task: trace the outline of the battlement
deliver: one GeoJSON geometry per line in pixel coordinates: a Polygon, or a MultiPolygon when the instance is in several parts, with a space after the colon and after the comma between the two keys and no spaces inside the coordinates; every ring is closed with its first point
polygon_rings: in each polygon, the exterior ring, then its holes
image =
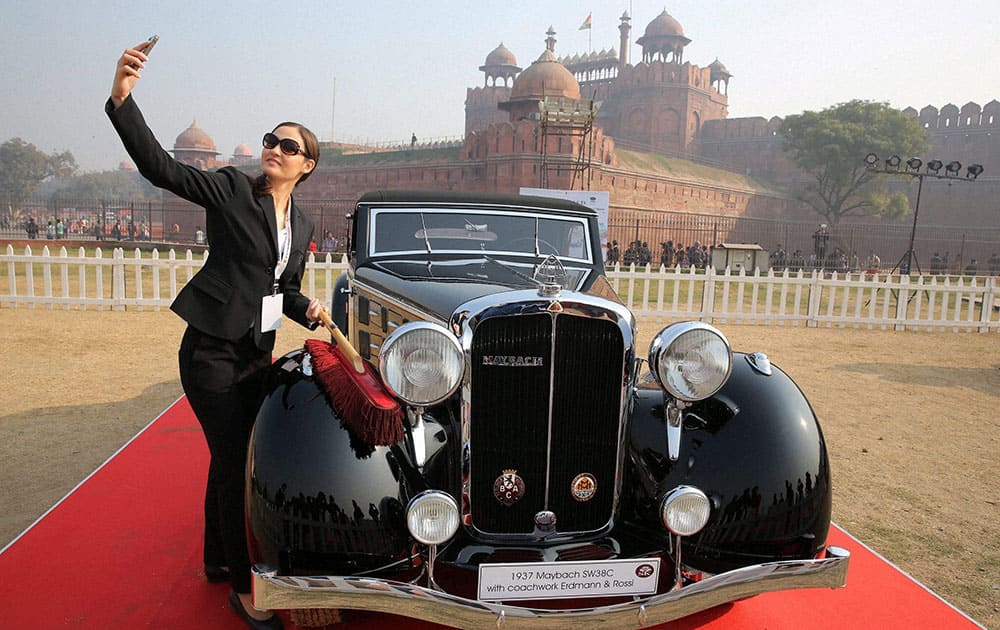
{"type": "Polygon", "coordinates": [[[657,83],[672,84],[695,88],[711,92],[717,92],[711,81],[711,70],[707,67],[700,67],[686,62],[682,64],[671,62],[652,61],[627,66],[621,69],[618,75],[616,89],[624,89],[657,83]]]}
{"type": "Polygon", "coordinates": [[[995,98],[983,107],[973,102],[968,102],[960,109],[955,105],[950,103],[945,105],[939,110],[930,104],[918,111],[912,107],[907,107],[903,112],[917,119],[924,128],[932,132],[945,132],[955,130],[967,130],[971,128],[986,128],[995,129],[1000,127],[1000,103],[995,98]]]}

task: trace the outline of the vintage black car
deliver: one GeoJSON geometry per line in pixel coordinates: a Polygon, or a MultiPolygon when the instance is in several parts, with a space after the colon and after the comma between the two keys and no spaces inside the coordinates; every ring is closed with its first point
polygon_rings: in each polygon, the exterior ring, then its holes
{"type": "Polygon", "coordinates": [[[273,610],[362,609],[395,613],[457,627],[629,627],[659,623],[759,593],[790,588],[843,586],[850,553],[826,544],[831,512],[831,475],[825,442],[814,412],[796,384],[761,353],[734,353],[720,330],[701,322],[672,323],[657,334],[648,349],[636,347],[637,323],[605,276],[597,212],[558,198],[421,192],[376,192],[361,197],[352,218],[348,271],[337,284],[333,318],[405,411],[403,440],[375,446],[340,421],[306,351],[293,352],[276,361],[253,436],[248,464],[247,506],[256,606],[273,610]]]}

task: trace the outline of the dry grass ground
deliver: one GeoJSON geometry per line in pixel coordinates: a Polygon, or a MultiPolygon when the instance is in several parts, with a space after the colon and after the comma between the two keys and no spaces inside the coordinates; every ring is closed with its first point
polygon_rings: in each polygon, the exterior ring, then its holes
{"type": "MultiPolygon", "coordinates": [[[[831,456],[835,486],[834,518],[841,526],[987,627],[1000,628],[1000,438],[1000,335],[730,326],[723,328],[737,349],[768,352],[773,362],[792,374],[811,400],[823,424],[831,456]]],[[[137,313],[2,308],[3,352],[0,377],[0,545],[12,539],[181,394],[176,369],[176,350],[184,325],[169,311],[137,313]]],[[[310,333],[287,321],[279,336],[280,353],[298,346],[310,333]]],[[[642,344],[646,344],[658,326],[643,325],[642,344]]]]}

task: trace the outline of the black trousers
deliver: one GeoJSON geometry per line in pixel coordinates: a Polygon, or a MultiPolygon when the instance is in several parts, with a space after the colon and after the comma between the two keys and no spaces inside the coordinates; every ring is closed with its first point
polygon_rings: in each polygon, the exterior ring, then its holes
{"type": "Polygon", "coordinates": [[[250,593],[250,569],[245,520],[245,468],[249,438],[262,398],[263,379],[271,360],[270,353],[256,348],[251,332],[234,342],[207,335],[188,325],[179,348],[179,363],[181,382],[185,393],[202,428],[211,456],[205,498],[204,560],[206,564],[230,567],[232,588],[239,593],[250,593]]]}

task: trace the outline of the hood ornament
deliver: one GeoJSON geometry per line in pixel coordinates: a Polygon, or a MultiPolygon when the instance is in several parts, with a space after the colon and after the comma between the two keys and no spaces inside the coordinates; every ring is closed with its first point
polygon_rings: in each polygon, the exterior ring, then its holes
{"type": "Polygon", "coordinates": [[[535,272],[533,277],[534,281],[538,283],[538,292],[541,297],[554,297],[558,295],[567,281],[568,275],[560,260],[555,255],[549,255],[538,267],[535,272]]]}

